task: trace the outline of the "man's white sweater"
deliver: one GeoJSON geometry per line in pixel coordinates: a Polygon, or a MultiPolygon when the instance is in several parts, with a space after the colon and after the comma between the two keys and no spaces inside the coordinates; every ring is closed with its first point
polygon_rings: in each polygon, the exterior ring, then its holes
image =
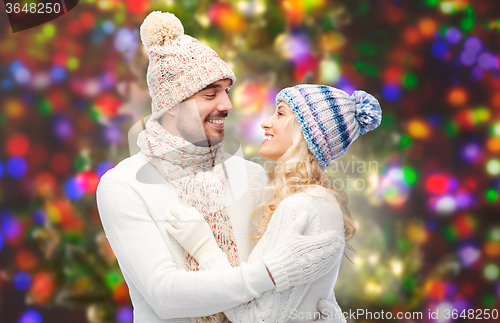
{"type": "Polygon", "coordinates": [[[103,175],[97,189],[97,203],[103,227],[129,288],[134,310],[134,323],[153,322],[190,322],[189,317],[204,316],[227,310],[260,296],[265,292],[275,288],[263,262],[259,260],[250,264],[246,263],[250,253],[257,242],[249,242],[250,236],[258,234],[250,216],[254,208],[266,198],[263,192],[267,182],[266,173],[260,165],[247,161],[242,158],[226,154],[226,168],[228,177],[225,198],[226,208],[230,217],[238,251],[239,267],[214,271],[187,271],[183,249],[174,238],[169,235],[165,228],[165,214],[170,206],[183,203],[174,188],[148,161],[144,153],[140,152],[124,160],[103,175]]]}

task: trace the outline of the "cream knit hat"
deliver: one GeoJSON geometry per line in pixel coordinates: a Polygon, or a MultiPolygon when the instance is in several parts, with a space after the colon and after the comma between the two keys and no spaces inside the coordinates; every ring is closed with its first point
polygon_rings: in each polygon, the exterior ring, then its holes
{"type": "Polygon", "coordinates": [[[231,79],[233,84],[236,78],[233,72],[214,50],[202,44],[196,39],[184,33],[184,29],[179,19],[173,14],[165,12],[153,11],[146,17],[140,28],[140,34],[142,42],[148,51],[149,63],[147,74],[147,82],[152,100],[152,120],[157,119],[176,104],[193,95],[212,83],[222,79],[231,79]]]}

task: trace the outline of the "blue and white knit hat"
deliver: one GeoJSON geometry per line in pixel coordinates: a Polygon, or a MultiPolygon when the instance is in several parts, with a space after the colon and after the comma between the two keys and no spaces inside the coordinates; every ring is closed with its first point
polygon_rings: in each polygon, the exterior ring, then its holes
{"type": "Polygon", "coordinates": [[[324,85],[302,84],[281,90],[276,97],[276,105],[283,101],[289,105],[294,113],[309,148],[322,169],[326,170],[330,162],[341,157],[356,138],[374,129],[380,125],[382,117],[382,113],[380,105],[376,98],[363,91],[355,91],[352,96],[339,89],[324,85]]]}

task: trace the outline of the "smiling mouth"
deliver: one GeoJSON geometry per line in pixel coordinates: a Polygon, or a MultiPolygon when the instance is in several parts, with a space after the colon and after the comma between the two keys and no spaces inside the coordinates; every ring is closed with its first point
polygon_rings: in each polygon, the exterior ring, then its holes
{"type": "Polygon", "coordinates": [[[263,142],[268,142],[273,140],[274,136],[270,135],[266,135],[264,138],[263,142]]]}
{"type": "Polygon", "coordinates": [[[224,127],[224,118],[215,118],[213,119],[208,119],[207,122],[211,124],[213,126],[219,129],[223,129],[224,127]]]}

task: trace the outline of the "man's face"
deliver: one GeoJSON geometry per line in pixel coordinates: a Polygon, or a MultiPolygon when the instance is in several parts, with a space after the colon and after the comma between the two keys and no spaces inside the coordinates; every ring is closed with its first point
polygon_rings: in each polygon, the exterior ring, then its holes
{"type": "Polygon", "coordinates": [[[224,121],[228,114],[233,108],[228,96],[228,90],[232,81],[229,79],[224,79],[213,83],[185,100],[180,108],[176,117],[176,127],[179,133],[183,138],[192,143],[201,146],[213,145],[221,142],[224,137],[224,121]]]}

